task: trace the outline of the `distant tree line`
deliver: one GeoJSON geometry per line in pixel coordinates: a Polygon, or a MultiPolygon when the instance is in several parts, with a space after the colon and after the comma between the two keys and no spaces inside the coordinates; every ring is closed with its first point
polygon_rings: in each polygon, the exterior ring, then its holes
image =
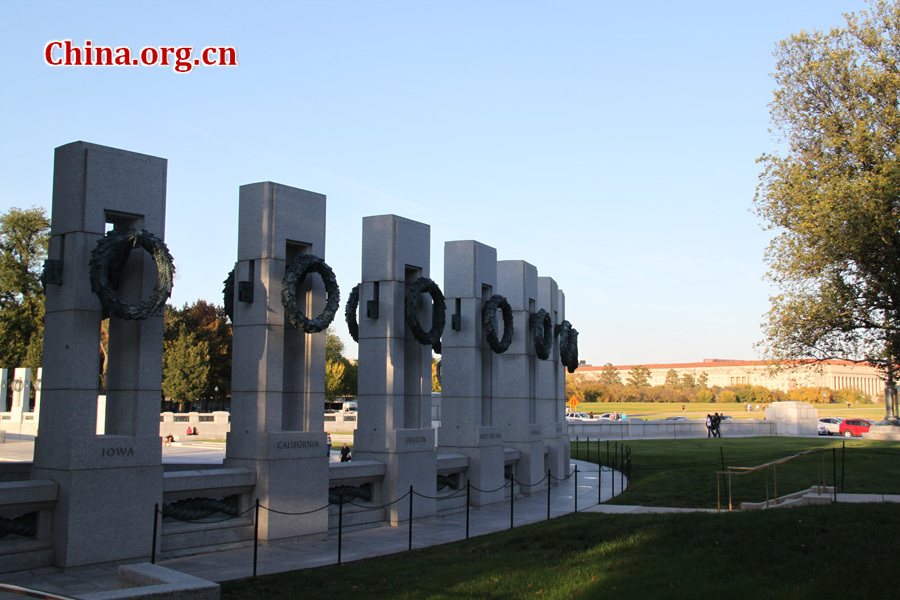
{"type": "Polygon", "coordinates": [[[697,377],[687,373],[679,374],[674,368],[667,371],[664,385],[650,386],[651,374],[647,367],[640,365],[631,368],[624,383],[619,372],[612,364],[608,363],[602,368],[599,382],[586,382],[573,375],[566,375],[566,398],[576,397],[580,402],[664,402],[684,404],[689,403],[736,403],[762,405],[780,401],[800,401],[812,403],[870,403],[870,399],[857,390],[832,390],[828,388],[799,388],[784,392],[756,385],[718,386],[708,386],[708,374],[703,372],[697,377]]]}

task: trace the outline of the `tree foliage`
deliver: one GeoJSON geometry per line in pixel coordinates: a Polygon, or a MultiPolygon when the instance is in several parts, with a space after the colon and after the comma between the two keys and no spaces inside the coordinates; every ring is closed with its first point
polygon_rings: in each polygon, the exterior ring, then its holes
{"type": "Polygon", "coordinates": [[[43,209],[34,207],[29,209],[12,208],[0,217],[0,366],[9,368],[28,367],[35,369],[41,366],[43,339],[44,298],[40,279],[44,261],[47,257],[50,223],[43,209]]]}
{"type": "Polygon", "coordinates": [[[679,375],[675,369],[669,369],[666,374],[665,381],[665,385],[672,387],[680,387],[681,381],[679,375]]]}
{"type": "MultiPolygon", "coordinates": [[[[210,401],[218,399],[222,404],[231,393],[232,347],[232,329],[223,307],[212,304],[201,299],[191,305],[185,304],[180,310],[167,304],[165,314],[164,337],[164,379],[169,376],[168,369],[175,368],[174,364],[169,361],[168,356],[176,346],[176,342],[183,343],[184,331],[190,333],[196,341],[206,344],[207,363],[205,367],[206,375],[201,378],[199,373],[195,375],[195,379],[203,379],[204,385],[190,401],[199,401],[203,412],[210,410],[210,401]]],[[[165,396],[175,398],[166,391],[165,396]]]]}
{"type": "Polygon", "coordinates": [[[182,410],[186,404],[195,402],[206,393],[209,383],[210,365],[209,344],[200,338],[198,333],[188,329],[185,325],[181,325],[174,340],[166,344],[164,356],[162,389],[165,396],[181,405],[182,410]]]}
{"type": "Polygon", "coordinates": [[[622,385],[622,380],[618,371],[612,363],[606,363],[603,367],[601,373],[600,382],[605,385],[622,385]]]}
{"type": "Polygon", "coordinates": [[[808,357],[818,361],[837,358],[869,362],[892,374],[900,360],[900,108],[900,5],[879,0],[859,16],[846,14],[846,25],[826,32],[804,31],[781,42],[776,50],[775,97],[770,106],[774,130],[788,146],[784,154],[765,154],[759,160],[764,165],[755,199],[755,209],[768,228],[777,232],[767,251],[768,276],[778,289],[763,325],[765,339],[761,345],[768,357],[780,362],[808,357]]]}
{"type": "Polygon", "coordinates": [[[326,385],[325,396],[326,402],[331,402],[340,397],[357,397],[358,365],[343,356],[345,347],[338,335],[332,332],[330,328],[326,330],[326,385]]]}
{"type": "Polygon", "coordinates": [[[626,380],[627,385],[637,387],[646,387],[650,385],[651,375],[651,371],[646,367],[642,365],[636,365],[629,371],[629,375],[626,380]]]}

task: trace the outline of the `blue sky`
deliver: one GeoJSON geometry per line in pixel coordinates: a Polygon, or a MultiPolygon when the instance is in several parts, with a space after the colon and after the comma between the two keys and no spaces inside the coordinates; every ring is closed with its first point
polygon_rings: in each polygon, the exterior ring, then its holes
{"type": "MultiPolygon", "coordinates": [[[[567,317],[579,331],[580,357],[595,365],[698,361],[704,358],[754,359],[770,291],[764,280],[763,254],[769,237],[751,211],[761,153],[779,149],[768,130],[775,43],[795,32],[842,25],[842,14],[866,9],[860,0],[650,1],[494,1],[107,2],[46,2],[7,0],[0,4],[0,209],[51,205],[53,149],[77,139],[168,158],[167,241],[178,270],[172,301],[179,306],[201,298],[221,304],[221,286],[236,257],[238,186],[268,180],[325,194],[328,199],[326,256],[346,296],[359,279],[361,221],[364,216],[392,213],[432,225],[432,277],[442,285],[444,241],[474,239],[497,248],[499,260],[526,260],[559,283],[566,295],[567,317]],[[239,67],[200,67],[181,75],[169,67],[51,67],[44,63],[44,47],[51,39],[110,46],[235,46],[239,67]]],[[[357,351],[342,322],[336,325],[351,357],[357,351]]]]}

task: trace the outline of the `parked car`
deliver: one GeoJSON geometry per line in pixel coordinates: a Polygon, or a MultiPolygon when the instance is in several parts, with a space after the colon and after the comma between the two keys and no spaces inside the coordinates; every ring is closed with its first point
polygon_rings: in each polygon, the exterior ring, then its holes
{"type": "Polygon", "coordinates": [[[589,414],[581,412],[566,412],[566,418],[567,422],[571,422],[575,423],[579,422],[592,421],[597,419],[592,418],[589,414]]]}
{"type": "Polygon", "coordinates": [[[665,419],[665,420],[674,421],[687,421],[691,420],[688,417],[684,416],[670,416],[665,419]]]}
{"type": "Polygon", "coordinates": [[[858,419],[845,419],[839,426],[839,430],[840,434],[846,437],[850,437],[854,436],[858,437],[867,432],[873,424],[872,420],[858,419]]]}
{"type": "Polygon", "coordinates": [[[626,419],[629,417],[626,414],[617,412],[608,412],[606,413],[602,413],[599,417],[599,419],[604,420],[613,420],[611,421],[626,419]]]}
{"type": "Polygon", "coordinates": [[[838,417],[824,417],[819,419],[818,431],[819,435],[831,435],[840,433],[840,425],[845,419],[838,417]]]}

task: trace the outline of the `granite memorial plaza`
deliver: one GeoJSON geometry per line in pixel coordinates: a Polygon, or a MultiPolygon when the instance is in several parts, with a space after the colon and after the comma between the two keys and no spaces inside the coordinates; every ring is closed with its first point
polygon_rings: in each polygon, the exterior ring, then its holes
{"type": "MultiPolygon", "coordinates": [[[[599,504],[626,484],[623,468],[579,482],[569,454],[571,435],[646,437],[704,435],[702,422],[638,421],[567,425],[565,419],[565,373],[578,367],[577,332],[565,318],[565,296],[555,280],[523,260],[498,260],[496,249],[473,240],[445,242],[443,288],[430,278],[430,226],[395,215],[363,217],[360,281],[344,298],[326,258],[326,196],[269,181],[240,186],[237,262],[225,281],[223,301],[233,326],[232,412],[198,416],[204,426],[227,435],[223,462],[164,466],[160,431],[172,426],[171,414],[160,414],[164,307],[173,287],[175,265],[165,243],[167,160],[79,141],[55,149],[50,248],[43,275],[46,298],[43,365],[37,375],[33,407],[29,406],[31,375],[28,369],[0,370],[0,388],[13,390],[11,411],[0,415],[0,438],[33,434],[33,461],[0,462],[0,573],[30,579],[119,568],[117,582],[80,598],[218,598],[216,583],[152,563],[215,555],[221,562],[192,570],[216,581],[249,575],[245,552],[252,547],[255,573],[257,543],[270,550],[301,544],[304,550],[330,545],[305,567],[330,563],[335,533],[350,528],[382,552],[403,550],[377,534],[407,524],[412,548],[412,523],[432,523],[432,540],[452,541],[435,521],[458,517],[474,509],[490,527],[475,528],[480,534],[497,530],[497,520],[512,522],[514,501],[537,518],[551,517],[550,495],[555,487],[578,508],[580,489],[599,504]],[[331,462],[325,424],[326,327],[341,313],[359,347],[358,408],[352,462],[331,462]],[[439,427],[433,426],[431,364],[435,352],[443,359],[439,427]],[[98,398],[101,320],[110,318],[105,398],[98,398]],[[240,566],[226,558],[240,551],[240,566]]],[[[815,435],[816,411],[810,404],[783,401],[767,409],[765,418],[730,424],[735,435],[815,435]]],[[[898,415],[895,394],[887,404],[888,416],[898,415]]],[[[895,439],[897,427],[885,425],[880,435],[895,439]]],[[[297,568],[296,562],[282,561],[275,569],[297,568]]],[[[572,510],[553,507],[555,516],[572,510]]]]}
{"type": "MultiPolygon", "coordinates": [[[[160,419],[163,307],[172,289],[174,265],[165,243],[167,160],[78,141],[55,149],[50,248],[44,274],[46,309],[43,365],[34,413],[28,412],[28,373],[16,371],[12,419],[22,431],[28,416],[39,419],[32,464],[25,472],[7,473],[0,483],[0,523],[8,534],[0,538],[0,572],[77,570],[95,566],[148,562],[153,552],[170,557],[250,544],[256,532],[260,543],[327,538],[341,517],[344,525],[395,524],[463,509],[466,504],[480,508],[503,502],[512,493],[526,497],[556,485],[570,474],[569,441],[564,418],[565,368],[577,366],[577,333],[565,319],[565,297],[555,281],[524,260],[497,261],[497,250],[472,240],[445,243],[443,290],[430,278],[430,225],[385,214],[363,218],[361,276],[343,308],[359,350],[359,416],[352,463],[330,463],[324,427],[325,329],[341,310],[341,293],[325,256],[326,196],[272,182],[243,185],[239,192],[238,257],[225,285],[225,307],[233,322],[232,408],[224,464],[187,471],[165,471],[161,458],[160,419]],[[439,432],[431,424],[431,361],[434,350],[442,356],[443,408],[439,432]],[[110,316],[106,400],[98,412],[100,322],[110,316]]],[[[155,574],[135,575],[156,582],[155,574]]]]}

